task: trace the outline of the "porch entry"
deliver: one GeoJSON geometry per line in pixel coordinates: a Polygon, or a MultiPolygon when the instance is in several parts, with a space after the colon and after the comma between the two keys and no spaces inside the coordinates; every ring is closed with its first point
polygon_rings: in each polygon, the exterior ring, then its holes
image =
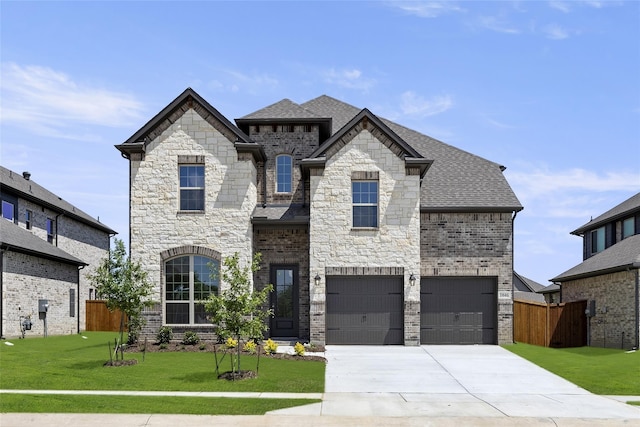
{"type": "Polygon", "coordinates": [[[297,337],[299,332],[298,327],[298,312],[299,308],[298,299],[298,290],[299,286],[298,269],[298,265],[272,265],[270,269],[271,275],[271,279],[274,289],[271,295],[270,306],[274,313],[274,317],[271,319],[270,334],[273,337],[297,337]]]}

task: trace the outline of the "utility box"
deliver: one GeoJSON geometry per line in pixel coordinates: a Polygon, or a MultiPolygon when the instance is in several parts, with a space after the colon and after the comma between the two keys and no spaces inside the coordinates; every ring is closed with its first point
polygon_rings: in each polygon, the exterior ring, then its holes
{"type": "Polygon", "coordinates": [[[38,302],[38,309],[39,313],[45,313],[47,312],[49,307],[49,303],[48,300],[44,299],[39,299],[38,302]]]}
{"type": "Polygon", "coordinates": [[[596,315],[596,311],[595,300],[589,300],[585,313],[587,317],[593,317],[596,315]]]}

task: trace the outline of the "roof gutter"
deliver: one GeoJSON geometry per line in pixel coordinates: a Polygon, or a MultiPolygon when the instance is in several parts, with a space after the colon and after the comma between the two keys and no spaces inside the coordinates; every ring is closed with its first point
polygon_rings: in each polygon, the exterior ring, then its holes
{"type": "Polygon", "coordinates": [[[628,264],[609,268],[600,270],[593,271],[567,276],[559,276],[554,278],[549,281],[553,282],[565,282],[570,281],[602,275],[625,271],[637,270],[640,269],[640,262],[635,262],[628,264]]]}

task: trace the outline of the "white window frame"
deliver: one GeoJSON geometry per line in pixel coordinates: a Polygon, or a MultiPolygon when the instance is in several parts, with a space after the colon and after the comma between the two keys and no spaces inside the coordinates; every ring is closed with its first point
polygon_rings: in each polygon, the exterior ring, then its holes
{"type": "Polygon", "coordinates": [[[204,164],[193,164],[183,163],[178,165],[178,184],[179,188],[178,207],[179,211],[184,212],[202,212],[205,210],[206,202],[205,184],[206,180],[206,172],[204,164]],[[188,167],[202,168],[202,186],[182,186],[182,167],[190,168],[188,167]],[[182,190],[191,191],[198,191],[202,193],[202,205],[201,209],[182,209],[182,190]]]}
{"type": "Polygon", "coordinates": [[[375,229],[379,228],[380,215],[379,214],[379,205],[380,189],[379,180],[352,180],[351,184],[352,206],[352,228],[357,229],[375,229]],[[376,186],[376,202],[356,202],[354,199],[354,183],[374,183],[376,186]],[[354,219],[355,210],[359,207],[376,207],[376,212],[375,225],[356,225],[354,219]]]}

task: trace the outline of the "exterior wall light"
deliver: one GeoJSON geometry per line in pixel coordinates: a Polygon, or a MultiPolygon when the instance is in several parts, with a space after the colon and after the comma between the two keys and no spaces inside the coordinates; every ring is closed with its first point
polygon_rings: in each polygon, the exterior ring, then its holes
{"type": "Polygon", "coordinates": [[[415,286],[416,282],[416,278],[414,274],[412,272],[409,278],[409,281],[411,286],[415,286]]]}
{"type": "Polygon", "coordinates": [[[321,281],[321,278],[319,274],[317,273],[315,277],[314,278],[315,286],[319,286],[321,281]]]}

